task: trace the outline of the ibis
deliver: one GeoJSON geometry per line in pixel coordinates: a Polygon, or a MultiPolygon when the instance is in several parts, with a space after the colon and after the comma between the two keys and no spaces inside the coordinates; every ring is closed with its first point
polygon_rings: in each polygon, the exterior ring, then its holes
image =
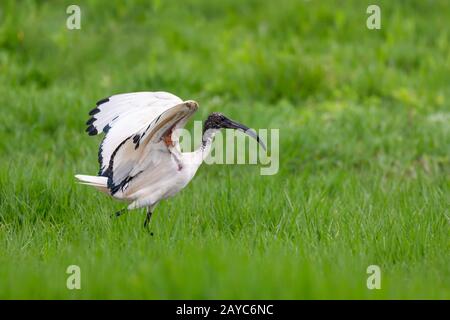
{"type": "Polygon", "coordinates": [[[95,108],[89,112],[90,117],[86,124],[88,134],[93,136],[104,133],[105,135],[99,147],[98,158],[100,169],[97,176],[79,175],[75,176],[79,183],[92,186],[118,200],[127,202],[128,206],[114,215],[119,216],[128,210],[143,208],[148,209],[143,226],[147,227],[155,207],[160,201],[174,196],[192,180],[203,161],[209,154],[214,137],[220,129],[225,128],[240,130],[258,141],[265,150],[264,144],[256,133],[244,125],[230,119],[218,112],[211,113],[204,122],[201,145],[193,152],[181,152],[178,129],[183,128],[187,121],[198,110],[198,103],[191,100],[184,101],[178,97],[168,92],[136,92],[114,95],[97,102],[95,108]]]}

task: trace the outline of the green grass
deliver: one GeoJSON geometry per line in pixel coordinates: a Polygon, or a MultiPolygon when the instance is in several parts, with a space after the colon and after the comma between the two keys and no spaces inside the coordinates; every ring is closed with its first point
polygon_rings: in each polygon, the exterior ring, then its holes
{"type": "Polygon", "coordinates": [[[69,32],[65,27],[67,1],[1,1],[0,12],[0,298],[281,298],[292,299],[355,298],[369,299],[392,298],[450,298],[450,182],[450,3],[446,1],[377,1],[382,11],[382,30],[373,31],[366,29],[366,7],[374,1],[154,1],[78,1],[82,11],[82,30],[69,32]],[[87,114],[97,100],[115,93],[146,90],[164,90],[201,103],[196,120],[203,119],[210,111],[220,111],[255,128],[280,128],[280,172],[273,176],[259,176],[259,166],[203,165],[190,185],[177,196],[158,205],[152,223],[153,238],[143,228],[144,212],[137,211],[113,221],[108,216],[123,206],[90,188],[75,184],[74,173],[96,174],[98,138],[90,138],[83,132],[87,114]],[[66,290],[66,268],[73,263],[82,268],[82,291],[66,290]],[[375,263],[382,271],[381,290],[366,289],[366,268],[375,263]]]}

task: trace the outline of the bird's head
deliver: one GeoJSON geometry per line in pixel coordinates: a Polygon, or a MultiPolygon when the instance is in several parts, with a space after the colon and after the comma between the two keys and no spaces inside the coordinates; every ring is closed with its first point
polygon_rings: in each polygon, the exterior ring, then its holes
{"type": "Polygon", "coordinates": [[[266,149],[265,145],[256,133],[252,130],[246,126],[228,118],[221,113],[217,112],[214,112],[209,115],[204,124],[203,132],[206,132],[208,130],[219,130],[223,128],[228,129],[235,129],[243,132],[253,138],[262,146],[265,151],[266,149]]]}

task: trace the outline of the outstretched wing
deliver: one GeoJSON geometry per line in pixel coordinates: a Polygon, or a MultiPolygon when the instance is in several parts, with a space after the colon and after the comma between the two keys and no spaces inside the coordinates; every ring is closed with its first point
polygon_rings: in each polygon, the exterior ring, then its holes
{"type": "Polygon", "coordinates": [[[170,108],[145,125],[142,129],[125,138],[113,152],[110,158],[109,164],[103,175],[108,178],[108,187],[113,195],[122,190],[138,175],[145,171],[155,168],[165,159],[164,154],[168,154],[168,146],[165,138],[169,137],[169,144],[177,141],[172,141],[172,133],[177,129],[183,126],[187,120],[198,108],[198,103],[191,101],[186,101],[170,108]]]}
{"type": "Polygon", "coordinates": [[[104,132],[106,135],[100,145],[98,156],[100,166],[99,175],[104,175],[109,165],[113,153],[123,141],[132,135],[142,130],[167,110],[183,102],[178,96],[165,92],[136,92],[134,93],[118,94],[98,101],[95,108],[89,113],[91,117],[87,122],[88,128],[85,130],[91,135],[96,135],[104,132]]]}

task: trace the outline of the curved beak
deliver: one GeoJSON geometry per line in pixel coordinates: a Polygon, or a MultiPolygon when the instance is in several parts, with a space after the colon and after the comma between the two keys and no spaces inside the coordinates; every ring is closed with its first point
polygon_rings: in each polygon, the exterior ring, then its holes
{"type": "Polygon", "coordinates": [[[257,134],[257,133],[246,126],[235,121],[227,118],[225,118],[222,122],[221,124],[223,128],[236,129],[243,132],[249,136],[253,138],[260,144],[262,148],[266,151],[266,147],[264,143],[257,134]]]}

